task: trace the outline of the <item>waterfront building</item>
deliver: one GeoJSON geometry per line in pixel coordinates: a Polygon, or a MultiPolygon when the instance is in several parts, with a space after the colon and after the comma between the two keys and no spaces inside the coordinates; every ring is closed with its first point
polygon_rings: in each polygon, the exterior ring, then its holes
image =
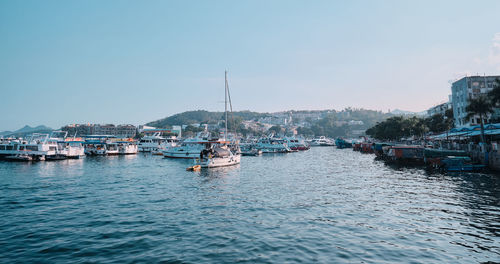
{"type": "Polygon", "coordinates": [[[452,106],[451,102],[447,102],[436,105],[430,108],[426,111],[428,117],[435,116],[433,115],[440,114],[444,116],[447,110],[451,108],[452,108],[452,106]]]}
{"type": "Polygon", "coordinates": [[[178,137],[182,137],[182,130],[181,126],[173,126],[169,129],[165,129],[148,126],[142,125],[141,124],[138,128],[138,132],[143,134],[146,136],[151,136],[158,133],[162,136],[168,136],[172,134],[174,134],[178,137]]]}
{"type": "MultiPolygon", "coordinates": [[[[480,123],[479,116],[475,116],[468,119],[466,118],[467,114],[466,109],[469,99],[477,98],[478,96],[486,94],[494,88],[495,79],[500,78],[500,76],[471,76],[469,77],[464,77],[452,83],[451,89],[452,91],[452,105],[456,127],[462,127],[467,126],[476,125],[480,123]]],[[[489,123],[491,116],[488,116],[485,123],[489,123]]]]}
{"type": "Polygon", "coordinates": [[[75,136],[96,135],[111,135],[124,138],[129,137],[134,137],[137,133],[137,129],[134,125],[126,124],[122,125],[106,124],[71,124],[61,128],[62,131],[67,131],[70,136],[77,135],[75,136]]]}

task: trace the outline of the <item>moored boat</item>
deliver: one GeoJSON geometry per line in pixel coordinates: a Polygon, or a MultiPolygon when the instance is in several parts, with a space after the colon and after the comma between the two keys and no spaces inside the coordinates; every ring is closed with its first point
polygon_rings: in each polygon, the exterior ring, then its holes
{"type": "Polygon", "coordinates": [[[250,144],[241,145],[240,143],[240,152],[242,156],[258,156],[262,155],[262,151],[254,147],[254,145],[250,144]]]}
{"type": "Polygon", "coordinates": [[[127,140],[123,140],[117,141],[115,143],[117,144],[118,150],[118,155],[130,155],[137,154],[138,150],[138,147],[136,143],[131,139],[127,140]]]}
{"type": "Polygon", "coordinates": [[[284,139],[272,137],[264,137],[259,139],[255,145],[255,148],[262,151],[262,153],[285,153],[292,152],[292,150],[288,147],[287,143],[284,139]]]}
{"type": "Polygon", "coordinates": [[[117,138],[115,136],[107,135],[87,135],[84,143],[85,149],[85,153],[86,155],[95,156],[101,156],[110,154],[109,152],[109,148],[111,148],[111,154],[118,154],[118,150],[117,146],[108,146],[110,145],[107,145],[111,143],[110,139],[115,138],[117,138]]]}
{"type": "Polygon", "coordinates": [[[199,165],[204,168],[212,168],[229,166],[233,166],[239,164],[241,159],[241,151],[237,140],[232,141],[228,141],[228,98],[231,110],[232,109],[231,100],[229,94],[229,90],[227,76],[227,70],[225,73],[225,122],[224,139],[223,141],[209,142],[205,145],[205,147],[200,153],[199,165]]]}
{"type": "Polygon", "coordinates": [[[44,134],[34,133],[29,137],[25,140],[13,140],[0,144],[0,155],[7,159],[14,160],[44,160],[48,156],[52,156],[56,154],[57,147],[57,143],[48,140],[50,135],[44,134]]]}
{"type": "Polygon", "coordinates": [[[479,172],[485,169],[486,166],[481,164],[473,164],[470,157],[458,156],[449,156],[441,161],[442,165],[441,166],[442,171],[453,172],[479,172]]]}
{"type": "Polygon", "coordinates": [[[176,144],[163,150],[163,156],[167,158],[175,158],[194,159],[199,158],[201,150],[205,149],[205,145],[213,141],[218,141],[218,138],[210,138],[210,134],[203,132],[199,132],[196,137],[186,139],[179,144],[176,144]]]}
{"type": "Polygon", "coordinates": [[[336,145],[338,149],[351,148],[353,147],[352,141],[346,140],[342,138],[337,138],[335,141],[335,145],[336,145]]]}
{"type": "Polygon", "coordinates": [[[310,145],[306,143],[306,141],[305,140],[301,138],[291,137],[285,137],[284,139],[291,150],[298,151],[310,150],[310,145]]]}
{"type": "Polygon", "coordinates": [[[139,141],[138,146],[138,151],[142,152],[146,152],[159,151],[161,147],[161,145],[165,142],[165,138],[161,136],[159,132],[158,132],[153,135],[147,136],[142,137],[139,141]]]}
{"type": "Polygon", "coordinates": [[[326,136],[321,136],[318,138],[316,138],[311,141],[310,145],[311,147],[320,146],[335,146],[335,142],[334,141],[330,139],[325,137],[326,136]]]}

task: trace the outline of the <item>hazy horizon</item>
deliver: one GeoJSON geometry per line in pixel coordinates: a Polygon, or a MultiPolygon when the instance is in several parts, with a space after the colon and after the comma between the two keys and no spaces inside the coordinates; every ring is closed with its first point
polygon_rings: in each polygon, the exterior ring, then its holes
{"type": "Polygon", "coordinates": [[[0,106],[0,131],[18,129],[27,124],[31,126],[44,125],[55,128],[72,123],[120,123],[142,124],[185,111],[203,109],[210,111],[224,111],[224,70],[228,70],[234,111],[278,112],[293,109],[325,110],[350,107],[384,111],[397,109],[420,112],[447,100],[450,91],[450,82],[466,75],[500,75],[500,17],[496,14],[500,7],[500,1],[420,1],[416,3],[393,1],[366,2],[300,1],[151,1],[145,2],[123,1],[1,1],[0,6],[0,35],[2,42],[0,52],[0,84],[3,100],[0,106]]]}

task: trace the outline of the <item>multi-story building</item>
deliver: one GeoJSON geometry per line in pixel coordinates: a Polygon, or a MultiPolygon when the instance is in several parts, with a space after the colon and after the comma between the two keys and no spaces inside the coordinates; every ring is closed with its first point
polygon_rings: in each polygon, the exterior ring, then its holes
{"type": "Polygon", "coordinates": [[[98,124],[73,124],[65,126],[60,129],[68,132],[68,135],[84,136],[87,135],[113,135],[119,137],[134,137],[137,132],[137,128],[132,125],[120,125],[116,126],[112,124],[106,124],[102,125],[98,124]]]}
{"type": "Polygon", "coordinates": [[[135,137],[137,132],[137,128],[133,125],[129,124],[126,124],[122,125],[117,125],[115,128],[115,135],[118,137],[135,137]]]}
{"type": "MultiPolygon", "coordinates": [[[[476,125],[480,123],[479,116],[475,116],[470,118],[466,118],[467,114],[466,108],[468,105],[468,100],[476,98],[487,93],[493,89],[495,83],[495,79],[500,78],[500,76],[471,76],[469,77],[464,77],[452,83],[452,104],[455,122],[455,126],[460,127],[472,125],[476,125]]],[[[486,119],[486,123],[489,123],[490,115],[486,119]]]]}
{"type": "Polygon", "coordinates": [[[452,108],[452,104],[449,102],[444,102],[446,103],[442,103],[428,109],[427,112],[427,116],[429,117],[433,116],[437,114],[440,114],[444,116],[447,110],[451,108],[452,108]]]}
{"type": "Polygon", "coordinates": [[[98,125],[94,125],[94,133],[92,134],[99,135],[116,135],[116,126],[113,124],[105,124],[101,125],[97,124],[98,125]]]}

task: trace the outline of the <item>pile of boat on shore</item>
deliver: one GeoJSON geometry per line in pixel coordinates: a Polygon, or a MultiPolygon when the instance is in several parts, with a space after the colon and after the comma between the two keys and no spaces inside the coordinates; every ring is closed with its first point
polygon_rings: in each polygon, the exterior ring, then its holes
{"type": "Polygon", "coordinates": [[[211,137],[209,133],[200,133],[194,137],[181,140],[175,137],[163,137],[158,134],[146,136],[137,141],[130,138],[125,139],[107,135],[90,135],[79,138],[75,137],[68,137],[66,132],[60,131],[55,131],[50,134],[33,134],[25,139],[10,138],[6,139],[0,139],[0,158],[15,161],[31,161],[75,159],[87,156],[129,155],[141,152],[148,152],[154,155],[161,155],[167,158],[174,158],[197,159],[203,167],[216,167],[233,165],[240,163],[240,156],[257,156],[263,153],[287,153],[307,150],[312,146],[335,146],[334,141],[325,137],[321,137],[307,141],[301,138],[291,137],[276,137],[272,135],[266,137],[256,138],[238,139],[228,136],[223,139],[211,137]]]}

